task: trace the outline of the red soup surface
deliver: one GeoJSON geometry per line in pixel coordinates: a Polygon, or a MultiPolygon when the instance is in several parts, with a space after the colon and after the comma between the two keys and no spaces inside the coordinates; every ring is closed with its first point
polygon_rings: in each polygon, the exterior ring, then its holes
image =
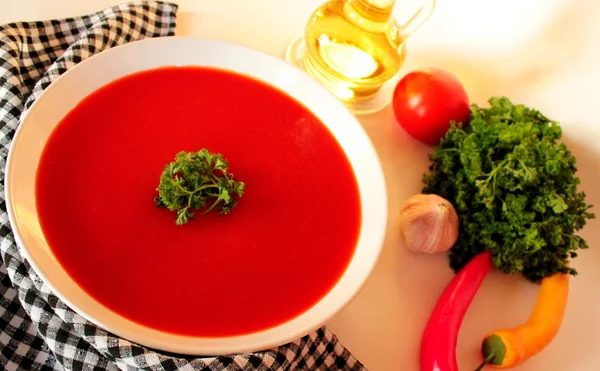
{"type": "Polygon", "coordinates": [[[43,232],[52,250],[71,277],[96,300],[123,316],[143,325],[173,333],[198,336],[218,336],[237,335],[265,329],[289,320],[310,308],[332,288],[346,269],[354,252],[361,223],[360,198],[353,171],[339,144],[325,126],[303,106],[280,91],[248,77],[216,69],[195,67],[168,67],[129,75],[105,86],[87,97],[70,112],[55,129],[45,147],[37,172],[37,206],[43,232]],[[246,183],[245,192],[237,207],[227,215],[199,214],[184,226],[175,225],[175,213],[155,206],[154,199],[161,172],[179,151],[196,151],[202,148],[224,155],[235,178],[246,183]]]}

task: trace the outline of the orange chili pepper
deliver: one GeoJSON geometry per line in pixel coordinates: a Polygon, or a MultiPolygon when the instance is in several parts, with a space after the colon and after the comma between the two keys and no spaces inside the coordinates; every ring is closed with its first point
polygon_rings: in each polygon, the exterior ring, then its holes
{"type": "Polygon", "coordinates": [[[559,273],[542,279],[538,296],[535,306],[527,322],[515,328],[495,331],[485,337],[481,349],[484,361],[475,371],[481,370],[488,364],[493,367],[502,369],[516,366],[521,364],[540,352],[555,338],[562,324],[566,308],[569,288],[570,275],[559,273]]]}

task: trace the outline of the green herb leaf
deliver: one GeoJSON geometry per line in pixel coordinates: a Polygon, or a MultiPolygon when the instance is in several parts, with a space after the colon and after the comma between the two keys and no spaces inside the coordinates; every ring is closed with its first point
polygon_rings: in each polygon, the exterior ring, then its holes
{"type": "Polygon", "coordinates": [[[586,224],[586,220],[594,217],[585,201],[585,193],[578,191],[579,180],[576,176],[576,160],[567,147],[559,142],[563,132],[558,123],[550,120],[537,111],[511,102],[505,96],[489,99],[490,108],[482,108],[472,104],[470,121],[466,127],[452,123],[452,127],[430,156],[430,172],[424,175],[423,193],[435,193],[445,198],[453,204],[460,218],[460,237],[450,252],[450,265],[457,272],[480,252],[486,249],[492,253],[494,265],[506,274],[520,273],[533,282],[557,272],[576,274],[576,270],[569,266],[568,259],[577,257],[576,250],[588,248],[587,242],[574,234],[586,224]]]}
{"type": "Polygon", "coordinates": [[[160,181],[157,190],[159,195],[155,197],[156,207],[164,207],[177,213],[176,224],[181,225],[186,223],[194,216],[196,211],[206,208],[204,214],[214,210],[220,214],[227,214],[237,205],[239,197],[243,196],[245,183],[235,180],[232,174],[227,172],[228,162],[221,154],[214,154],[205,149],[195,152],[180,152],[176,155],[175,160],[167,165],[160,177],[160,181]]]}

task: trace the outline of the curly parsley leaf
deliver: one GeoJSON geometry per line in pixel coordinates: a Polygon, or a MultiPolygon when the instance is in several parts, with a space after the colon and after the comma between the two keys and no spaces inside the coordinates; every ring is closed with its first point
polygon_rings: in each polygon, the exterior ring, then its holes
{"type": "Polygon", "coordinates": [[[232,174],[227,172],[228,162],[221,154],[214,154],[205,149],[195,152],[180,152],[176,155],[175,160],[167,165],[161,175],[157,190],[159,195],[155,197],[157,207],[164,207],[177,213],[176,224],[181,225],[186,223],[194,216],[196,211],[204,209],[204,213],[215,211],[220,214],[227,214],[237,205],[239,197],[243,196],[245,183],[235,180],[232,174]]]}
{"type": "Polygon", "coordinates": [[[503,272],[509,274],[521,273],[532,282],[537,282],[546,276],[559,272],[576,275],[577,271],[568,265],[568,260],[577,256],[576,250],[589,248],[587,242],[574,233],[584,227],[587,219],[596,218],[585,201],[585,193],[578,191],[579,179],[576,175],[576,160],[565,144],[559,142],[563,132],[557,122],[549,120],[537,110],[514,104],[505,97],[496,97],[489,100],[490,108],[481,108],[474,104],[471,108],[471,117],[468,126],[454,123],[443,140],[430,156],[431,166],[423,178],[423,193],[436,193],[452,202],[460,218],[460,237],[450,252],[450,266],[457,272],[480,252],[486,249],[492,253],[494,265],[503,272]]]}

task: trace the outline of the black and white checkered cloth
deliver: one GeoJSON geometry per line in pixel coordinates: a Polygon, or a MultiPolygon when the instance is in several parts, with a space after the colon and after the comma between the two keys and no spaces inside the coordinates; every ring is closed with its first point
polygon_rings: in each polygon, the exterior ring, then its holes
{"type": "Polygon", "coordinates": [[[322,328],[296,341],[268,351],[223,357],[196,358],[163,353],[146,348],[110,334],[87,321],[60,301],[39,278],[21,255],[13,237],[7,215],[4,192],[4,172],[9,147],[21,116],[50,83],[79,62],[101,51],[120,44],[145,38],[173,35],[175,30],[177,5],[159,2],[127,3],[84,17],[38,22],[16,23],[0,26],[0,267],[0,369],[8,371],[21,370],[177,370],[185,371],[208,370],[366,370],[344,347],[328,329],[322,328]]]}

